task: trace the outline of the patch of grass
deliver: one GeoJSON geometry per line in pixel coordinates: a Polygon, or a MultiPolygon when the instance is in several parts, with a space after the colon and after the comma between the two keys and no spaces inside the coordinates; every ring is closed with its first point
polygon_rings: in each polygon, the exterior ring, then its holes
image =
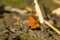
{"type": "Polygon", "coordinates": [[[20,8],[26,5],[26,0],[0,0],[0,5],[13,5],[11,6],[16,7],[20,8]]]}

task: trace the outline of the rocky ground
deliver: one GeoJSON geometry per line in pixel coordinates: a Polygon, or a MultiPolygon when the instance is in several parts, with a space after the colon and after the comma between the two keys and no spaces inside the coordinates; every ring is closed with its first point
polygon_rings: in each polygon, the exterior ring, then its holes
{"type": "Polygon", "coordinates": [[[60,35],[56,34],[56,32],[55,32],[50,28],[46,25],[44,25],[40,26],[40,29],[36,30],[31,29],[28,24],[28,17],[30,16],[24,15],[20,15],[22,16],[18,15],[14,14],[16,13],[6,14],[5,12],[5,16],[2,18],[0,18],[0,40],[60,40],[60,35]],[[25,18],[26,18],[26,19],[25,20],[25,18]]]}

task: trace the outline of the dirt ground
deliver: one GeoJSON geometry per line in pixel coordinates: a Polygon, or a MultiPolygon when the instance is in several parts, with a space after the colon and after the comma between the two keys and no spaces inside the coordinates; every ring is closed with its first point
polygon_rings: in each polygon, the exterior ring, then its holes
{"type": "Polygon", "coordinates": [[[6,15],[2,18],[0,18],[0,40],[60,40],[60,35],[59,35],[46,25],[42,25],[39,29],[35,30],[31,29],[28,24],[28,19],[24,19],[24,18],[28,18],[30,16],[22,15],[23,17],[22,18],[18,15],[14,14],[16,13],[12,13],[10,14],[4,14],[6,15]],[[18,21],[12,17],[16,17],[19,18],[20,21],[18,21]]]}

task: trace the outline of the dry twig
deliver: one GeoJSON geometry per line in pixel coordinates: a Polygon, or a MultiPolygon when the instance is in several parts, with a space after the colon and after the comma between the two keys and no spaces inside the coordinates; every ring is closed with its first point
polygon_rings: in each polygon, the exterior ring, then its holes
{"type": "Polygon", "coordinates": [[[51,28],[58,34],[60,35],[60,31],[48,22],[49,21],[44,20],[45,24],[49,26],[51,28]]]}
{"type": "Polygon", "coordinates": [[[44,19],[43,18],[42,13],[37,2],[37,0],[34,0],[36,12],[40,21],[40,23],[44,24],[42,23],[44,23],[44,19]]]}
{"type": "Polygon", "coordinates": [[[42,14],[41,9],[40,9],[38,4],[37,1],[38,0],[34,0],[36,12],[37,12],[40,23],[44,23],[54,30],[56,33],[60,35],[60,31],[49,23],[48,21],[44,20],[42,14]]]}

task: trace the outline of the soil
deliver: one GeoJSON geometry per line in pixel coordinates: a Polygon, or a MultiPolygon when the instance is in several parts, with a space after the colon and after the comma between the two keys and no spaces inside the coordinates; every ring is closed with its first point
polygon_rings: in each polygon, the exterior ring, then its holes
{"type": "Polygon", "coordinates": [[[10,13],[12,14],[4,14],[6,15],[2,18],[0,18],[0,40],[60,40],[60,35],[59,35],[54,31],[46,25],[44,24],[41,26],[40,27],[37,31],[37,29],[31,29],[28,24],[28,19],[23,19],[26,18],[30,17],[29,16],[23,15],[21,15],[25,18],[21,18],[21,17],[16,15],[15,13],[10,13]],[[18,20],[13,18],[14,17],[20,18],[19,20],[21,21],[16,21],[18,20]]]}

